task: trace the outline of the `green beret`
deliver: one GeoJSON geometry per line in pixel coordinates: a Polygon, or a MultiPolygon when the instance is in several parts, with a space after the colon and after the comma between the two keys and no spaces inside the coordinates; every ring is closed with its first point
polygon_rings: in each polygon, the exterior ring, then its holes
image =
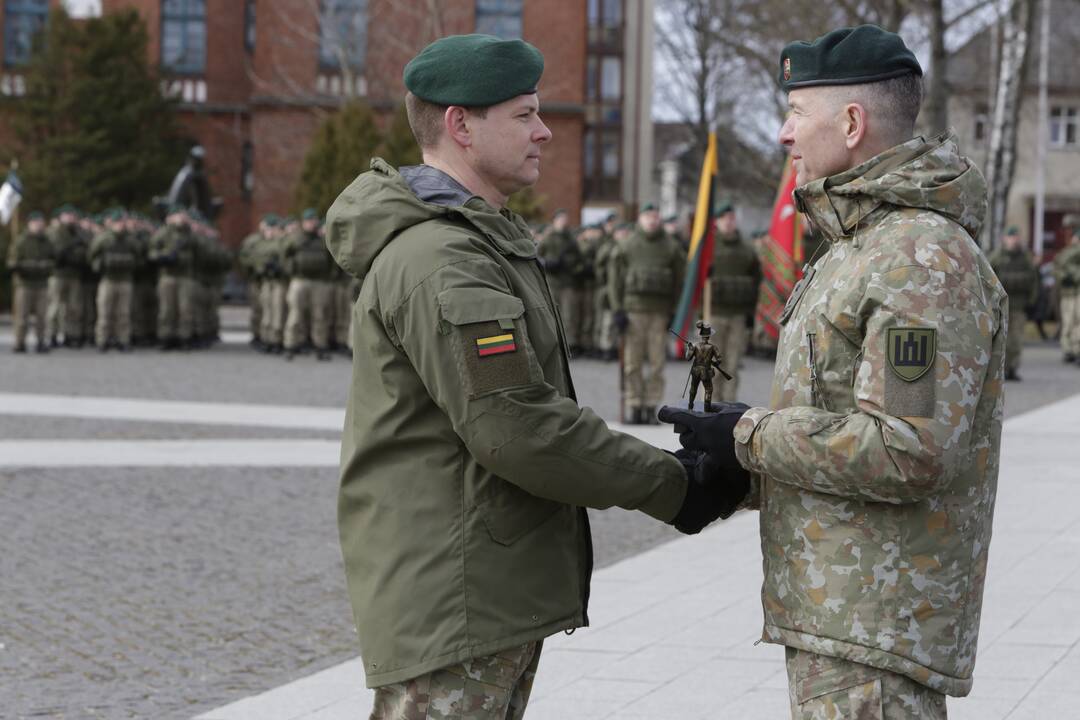
{"type": "Polygon", "coordinates": [[[1019,226],[1013,225],[1008,227],[1005,234],[1009,236],[1018,235],[1020,234],[1019,226]]]}
{"type": "Polygon", "coordinates": [[[669,215],[663,219],[663,223],[666,224],[674,223],[678,222],[678,215],[669,215]]]}
{"type": "Polygon", "coordinates": [[[521,40],[504,40],[490,35],[472,34],[445,37],[435,41],[426,47],[406,65],[403,76],[405,87],[416,96],[431,103],[445,106],[486,107],[500,103],[523,94],[535,93],[544,68],[544,57],[534,46],[521,40]]]}
{"type": "Polygon", "coordinates": [[[734,205],[729,201],[721,201],[714,206],[713,213],[714,217],[719,217],[734,211],[734,205]]]}
{"type": "Polygon", "coordinates": [[[319,220],[319,215],[316,209],[312,208],[306,208],[302,213],[302,220],[306,221],[311,220],[319,220]]]}
{"type": "Polygon", "coordinates": [[[913,73],[920,76],[924,73],[915,56],[898,35],[869,24],[851,28],[836,29],[811,42],[799,41],[789,43],[781,53],[778,81],[785,92],[799,87],[872,83],[913,73]]]}
{"type": "Polygon", "coordinates": [[[126,214],[123,208],[115,207],[109,209],[103,213],[105,219],[112,220],[125,220],[126,214]]]}
{"type": "Polygon", "coordinates": [[[40,220],[44,220],[44,216],[42,212],[38,211],[31,211],[27,217],[28,221],[40,220]]]}
{"type": "Polygon", "coordinates": [[[277,227],[280,223],[280,219],[275,213],[269,213],[263,216],[262,222],[271,227],[277,227]]]}
{"type": "Polygon", "coordinates": [[[643,213],[648,212],[657,211],[657,207],[653,202],[648,202],[642,206],[639,212],[643,213]]]}

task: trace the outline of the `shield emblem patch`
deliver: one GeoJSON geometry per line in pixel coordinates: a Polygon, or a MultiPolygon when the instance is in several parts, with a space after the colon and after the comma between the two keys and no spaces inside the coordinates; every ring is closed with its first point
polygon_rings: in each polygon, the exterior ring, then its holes
{"type": "Polygon", "coordinates": [[[888,328],[886,336],[886,357],[889,365],[893,372],[904,381],[911,382],[917,380],[933,367],[936,356],[936,330],[929,328],[888,328]]]}

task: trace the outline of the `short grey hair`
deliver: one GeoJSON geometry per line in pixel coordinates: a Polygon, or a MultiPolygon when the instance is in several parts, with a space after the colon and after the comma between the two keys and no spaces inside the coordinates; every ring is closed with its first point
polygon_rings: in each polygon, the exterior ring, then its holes
{"type": "Polygon", "coordinates": [[[914,73],[909,73],[895,78],[866,84],[834,86],[834,96],[838,102],[856,102],[865,108],[872,119],[871,127],[877,126],[881,130],[875,133],[895,145],[905,142],[913,137],[924,94],[923,77],[914,73]]]}

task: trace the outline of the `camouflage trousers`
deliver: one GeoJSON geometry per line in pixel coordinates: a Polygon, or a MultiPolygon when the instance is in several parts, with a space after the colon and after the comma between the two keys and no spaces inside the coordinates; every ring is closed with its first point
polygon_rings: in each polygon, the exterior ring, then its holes
{"type": "Polygon", "coordinates": [[[37,342],[41,345],[48,346],[48,340],[46,334],[46,317],[48,309],[48,286],[45,281],[35,282],[27,282],[16,278],[14,282],[13,305],[12,311],[13,317],[15,341],[15,347],[24,348],[27,334],[32,319],[37,342]]]}
{"type": "Polygon", "coordinates": [[[56,338],[60,333],[64,335],[65,340],[76,341],[84,339],[82,331],[84,320],[82,282],[80,276],[67,273],[57,273],[48,282],[48,325],[47,332],[50,338],[56,338]]]}
{"type": "Polygon", "coordinates": [[[514,647],[492,655],[472,659],[460,664],[440,669],[403,682],[377,688],[370,720],[519,720],[523,717],[531,691],[541,653],[542,641],[514,647]]]}
{"type": "Polygon", "coordinates": [[[629,312],[629,323],[624,343],[625,405],[629,408],[647,407],[654,408],[659,405],[663,397],[665,384],[664,369],[666,358],[668,331],[668,313],[629,312]]]}
{"type": "Polygon", "coordinates": [[[158,319],[157,336],[160,341],[179,340],[187,343],[192,338],[194,316],[195,282],[192,278],[175,275],[161,274],[158,280],[157,292],[158,296],[158,319]]]}
{"type": "Polygon", "coordinates": [[[261,279],[249,277],[246,288],[246,294],[250,309],[249,320],[249,328],[254,339],[260,339],[262,320],[261,279]]]}
{"type": "Polygon", "coordinates": [[[905,676],[842,659],[799,650],[788,647],[786,653],[792,720],[947,720],[945,695],[920,684],[905,676]]]}
{"type": "Polygon", "coordinates": [[[1080,355],[1080,292],[1068,295],[1062,294],[1060,301],[1061,331],[1061,345],[1063,352],[1075,355],[1080,355]]]}
{"type": "Polygon", "coordinates": [[[729,316],[717,315],[710,318],[714,331],[712,342],[720,351],[722,358],[721,365],[734,379],[728,380],[718,373],[713,376],[713,388],[714,396],[718,401],[733,402],[737,400],[739,376],[738,366],[746,348],[748,333],[744,315],[729,316]]]}
{"type": "Polygon", "coordinates": [[[111,339],[123,346],[128,346],[131,342],[131,308],[133,284],[131,280],[103,278],[98,285],[96,302],[97,312],[95,339],[98,347],[104,347],[111,339]]]}
{"type": "Polygon", "coordinates": [[[287,293],[288,281],[276,278],[262,280],[260,291],[260,299],[262,306],[262,324],[260,334],[261,341],[269,345],[281,345],[283,338],[284,327],[287,313],[287,293]]]}
{"type": "Polygon", "coordinates": [[[1021,358],[1024,333],[1028,317],[1023,309],[1010,311],[1009,318],[1008,334],[1006,340],[1006,371],[1015,371],[1019,369],[1021,358]]]}
{"type": "Polygon", "coordinates": [[[287,294],[288,310],[284,333],[284,348],[292,350],[299,349],[309,338],[316,349],[323,350],[329,348],[333,302],[333,288],[331,283],[327,281],[301,278],[293,278],[289,284],[287,294]]]}

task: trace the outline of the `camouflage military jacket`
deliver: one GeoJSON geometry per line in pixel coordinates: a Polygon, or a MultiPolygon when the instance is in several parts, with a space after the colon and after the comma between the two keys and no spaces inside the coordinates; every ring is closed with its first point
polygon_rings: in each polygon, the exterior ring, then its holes
{"type": "Polygon", "coordinates": [[[1074,242],[1068,245],[1057,254],[1054,261],[1054,269],[1055,277],[1060,289],[1060,294],[1064,296],[1072,296],[1080,293],[1080,243],[1074,242]]]}
{"type": "Polygon", "coordinates": [[[828,249],[787,305],[769,408],[751,408],[735,427],[736,451],[742,464],[755,474],[765,575],[763,594],[765,640],[890,670],[950,695],[965,696],[971,689],[999,463],[1007,297],[975,240],[986,207],[984,180],[975,166],[959,154],[952,134],[928,140],[916,138],[839,175],[810,183],[796,190],[797,204],[829,241],[828,249]]]}

